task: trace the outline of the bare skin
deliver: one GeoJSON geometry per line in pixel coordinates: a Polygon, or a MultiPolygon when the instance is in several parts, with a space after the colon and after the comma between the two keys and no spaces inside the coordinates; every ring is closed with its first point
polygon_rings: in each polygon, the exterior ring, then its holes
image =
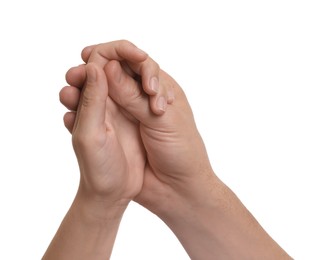
{"type": "MultiPolygon", "coordinates": [[[[166,73],[160,69],[157,64],[148,57],[144,65],[149,67],[145,76],[140,70],[141,66],[113,58],[104,58],[104,53],[110,54],[115,46],[128,43],[120,41],[89,47],[82,52],[82,59],[87,63],[95,64],[104,69],[107,78],[108,94],[115,105],[122,113],[127,121],[136,125],[126,123],[136,135],[135,138],[139,140],[140,149],[145,151],[141,160],[145,162],[143,172],[135,171],[137,176],[141,176],[142,182],[139,192],[123,196],[128,199],[133,199],[159,216],[172,229],[192,259],[291,259],[284,251],[265,231],[229,188],[221,182],[213,171],[203,142],[195,124],[192,111],[181,87],[166,73]],[[144,82],[153,77],[152,72],[158,78],[159,88],[153,99],[149,97],[144,82]],[[156,106],[159,96],[165,97],[167,102],[163,113],[159,113],[156,106]]],[[[64,122],[69,131],[74,134],[76,122],[79,114],[74,113],[78,108],[80,92],[86,79],[86,67],[82,65],[69,71],[67,75],[68,82],[71,86],[64,88],[60,94],[62,103],[71,110],[64,118],[64,122]]]]}
{"type": "MultiPolygon", "coordinates": [[[[138,195],[142,187],[145,164],[145,150],[142,144],[139,132],[139,123],[123,111],[109,96],[106,76],[102,67],[92,62],[86,66],[77,67],[68,72],[68,82],[71,76],[76,85],[82,84],[80,89],[73,87],[65,87],[62,91],[70,94],[66,96],[61,96],[63,104],[67,102],[67,106],[73,108],[74,112],[68,112],[64,117],[64,121],[69,123],[69,127],[72,134],[72,142],[78,161],[80,169],[80,185],[73,203],[46,252],[42,259],[109,259],[122,216],[130,201],[138,195]],[[83,82],[78,79],[83,74],[83,82]],[[71,97],[78,98],[72,101],[71,97]],[[77,79],[74,74],[79,75],[77,79]]],[[[139,65],[138,69],[142,70],[144,62],[147,61],[147,55],[136,48],[132,44],[128,44],[125,49],[121,44],[113,53],[114,58],[120,59],[122,52],[126,62],[130,62],[139,65]]],[[[156,99],[158,93],[166,93],[158,88],[157,92],[150,90],[150,100],[156,99]]],[[[155,106],[155,114],[164,113],[155,106]]],[[[144,78],[149,72],[145,69],[144,78]]]]}

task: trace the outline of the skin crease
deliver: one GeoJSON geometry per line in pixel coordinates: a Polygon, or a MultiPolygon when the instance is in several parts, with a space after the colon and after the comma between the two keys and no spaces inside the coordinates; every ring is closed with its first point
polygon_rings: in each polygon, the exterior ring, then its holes
{"type": "Polygon", "coordinates": [[[66,116],[75,120],[71,123],[72,141],[80,169],[80,184],[76,197],[55,236],[42,259],[107,259],[111,253],[117,231],[122,215],[130,201],[139,193],[143,183],[143,175],[145,164],[145,154],[139,133],[139,126],[136,121],[126,117],[109,97],[106,77],[103,70],[94,64],[89,64],[84,67],[87,78],[76,112],[66,116]]]}
{"type": "MultiPolygon", "coordinates": [[[[79,66],[67,72],[67,81],[76,85],[81,84],[79,89],[75,87],[67,87],[62,90],[60,96],[63,103],[68,102],[67,108],[75,111],[67,113],[64,117],[65,124],[71,130],[73,147],[77,157],[80,170],[80,184],[76,197],[42,259],[108,259],[111,253],[117,231],[123,214],[128,204],[141,190],[143,183],[143,177],[145,166],[145,150],[142,144],[139,129],[139,122],[132,116],[127,113],[109,97],[106,75],[101,67],[92,62],[85,66],[79,66]],[[72,97],[77,99],[72,101],[72,97]]],[[[158,67],[154,66],[149,70],[142,67],[149,66],[146,54],[139,51],[128,53],[132,49],[136,49],[132,44],[128,43],[118,46],[112,55],[119,60],[126,58],[125,62],[138,63],[134,68],[146,77],[148,73],[156,73],[158,67]]],[[[149,99],[157,101],[157,94],[164,95],[165,91],[152,92],[151,88],[149,99]]],[[[154,115],[163,113],[164,111],[155,106],[154,115]]],[[[132,93],[136,93],[135,89],[131,88],[132,93]]]]}
{"type": "MultiPolygon", "coordinates": [[[[175,81],[167,74],[162,70],[159,75],[160,84],[168,89],[174,89],[175,95],[175,102],[171,105],[167,107],[166,113],[159,117],[156,116],[149,110],[148,97],[142,93],[139,82],[135,81],[126,73],[122,69],[119,62],[115,61],[110,61],[104,68],[108,79],[108,83],[111,87],[110,93],[112,99],[124,107],[126,112],[133,114],[134,118],[141,122],[140,127],[140,135],[147,154],[143,190],[135,200],[144,205],[157,205],[160,199],[162,203],[170,203],[169,195],[173,193],[173,189],[181,192],[185,192],[185,182],[197,183],[210,181],[207,178],[214,178],[204,145],[196,128],[192,112],[184,93],[175,81]],[[121,76],[118,82],[114,80],[120,74],[121,76]],[[122,85],[131,87],[122,90],[122,85]],[[135,100],[133,102],[127,101],[123,101],[124,99],[131,100],[135,100]],[[166,193],[157,195],[160,191],[166,193]],[[181,122],[178,126],[175,122],[181,122]],[[168,202],[162,200],[168,198],[168,202]],[[177,162],[169,164],[166,162],[177,162]],[[190,147],[195,147],[195,149],[190,149],[190,147]],[[204,175],[199,174],[204,171],[204,175]],[[194,158],[200,158],[196,161],[194,158]]],[[[66,120],[65,125],[73,125],[73,122],[66,120]]],[[[195,194],[195,189],[191,188],[191,194],[195,194]]],[[[191,196],[190,193],[185,196],[191,196]]]]}
{"type": "MultiPolygon", "coordinates": [[[[60,93],[60,100],[70,111],[64,115],[64,124],[72,134],[74,148],[77,156],[81,172],[80,194],[85,198],[91,198],[106,205],[99,210],[111,216],[112,206],[116,205],[123,210],[115,211],[116,219],[123,213],[130,200],[135,200],[161,218],[176,235],[192,259],[291,259],[265,231],[229,188],[221,182],[213,171],[204,144],[195,124],[192,111],[181,87],[149,57],[128,41],[117,41],[86,47],[82,53],[82,59],[88,65],[81,65],[70,69],[66,76],[69,86],[63,88],[60,93]],[[102,94],[98,97],[93,96],[92,88],[87,88],[92,68],[98,71],[99,78],[94,86],[101,86],[102,94]],[[90,105],[97,107],[93,110],[104,111],[95,124],[89,124],[93,120],[90,105]],[[151,82],[155,77],[158,84],[155,92],[151,82]]],[[[116,225],[108,227],[111,237],[103,246],[112,248],[119,221],[114,221],[116,225]]],[[[104,256],[109,257],[110,251],[104,250],[104,256]]],[[[80,199],[82,205],[85,199],[80,199]]]]}

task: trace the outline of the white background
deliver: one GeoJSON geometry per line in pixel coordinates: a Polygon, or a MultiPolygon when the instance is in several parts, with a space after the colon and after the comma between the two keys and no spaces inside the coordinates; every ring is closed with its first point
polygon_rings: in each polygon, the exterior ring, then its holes
{"type": "MultiPolygon", "coordinates": [[[[64,74],[68,68],[81,63],[80,50],[87,45],[121,39],[128,39],[147,52],[178,81],[185,91],[193,108],[198,126],[206,144],[214,168],[219,177],[230,186],[273,238],[295,259],[329,259],[328,243],[329,225],[329,190],[328,186],[329,162],[329,72],[329,10],[328,1],[309,0],[245,1],[167,1],[117,1],[87,0],[64,1],[19,0],[0,2],[0,72],[1,77],[0,92],[0,208],[0,259],[40,259],[74,198],[77,187],[79,173],[69,134],[62,124],[62,116],[66,110],[58,101],[58,92],[65,84],[64,74]]],[[[180,259],[189,259],[174,236],[160,220],[133,202],[124,216],[115,245],[112,259],[180,259]]]]}

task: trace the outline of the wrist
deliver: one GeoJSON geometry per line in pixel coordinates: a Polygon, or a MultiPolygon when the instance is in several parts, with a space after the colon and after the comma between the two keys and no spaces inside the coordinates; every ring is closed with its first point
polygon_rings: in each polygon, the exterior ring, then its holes
{"type": "Polygon", "coordinates": [[[42,259],[82,259],[109,259],[120,223],[122,217],[127,205],[125,204],[114,204],[107,201],[96,199],[91,196],[86,196],[87,194],[82,192],[80,188],[68,212],[62,222],[56,234],[42,259]]]}
{"type": "Polygon", "coordinates": [[[80,186],[72,205],[81,215],[83,217],[87,220],[91,221],[112,222],[116,220],[120,221],[129,203],[129,200],[121,200],[113,199],[107,196],[102,196],[95,194],[89,193],[84,191],[80,186]]]}
{"type": "Polygon", "coordinates": [[[163,188],[155,191],[153,196],[146,203],[143,201],[142,205],[151,211],[163,220],[170,218],[177,218],[181,215],[187,214],[187,211],[199,211],[206,208],[220,207],[220,201],[218,201],[219,194],[227,192],[227,188],[225,184],[220,181],[213,171],[210,168],[195,175],[190,178],[183,181],[162,185],[163,188]]]}
{"type": "Polygon", "coordinates": [[[154,213],[160,217],[169,227],[180,241],[192,259],[217,259],[222,258],[239,259],[243,258],[258,259],[291,259],[269,235],[265,231],[232,191],[214,175],[205,180],[197,185],[193,184],[194,193],[189,193],[189,196],[176,195],[179,193],[173,193],[169,203],[164,206],[155,208],[154,213]]]}

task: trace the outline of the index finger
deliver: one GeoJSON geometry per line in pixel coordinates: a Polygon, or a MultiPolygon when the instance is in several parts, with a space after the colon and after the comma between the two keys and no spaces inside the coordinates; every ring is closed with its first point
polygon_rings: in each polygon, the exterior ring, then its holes
{"type": "Polygon", "coordinates": [[[152,96],[157,94],[159,88],[158,83],[159,65],[152,59],[143,51],[137,47],[132,43],[126,40],[119,40],[106,43],[102,43],[97,45],[92,45],[87,47],[83,50],[81,55],[83,60],[87,63],[94,62],[103,68],[110,60],[125,61],[121,64],[125,65],[125,70],[133,77],[138,74],[141,78],[143,88],[147,94],[152,96]]]}
{"type": "Polygon", "coordinates": [[[94,62],[103,68],[107,63],[108,61],[112,60],[125,61],[133,63],[139,63],[145,61],[148,57],[147,53],[146,53],[130,42],[126,40],[119,40],[115,41],[93,45],[84,48],[81,54],[82,58],[85,63],[94,62]]]}

